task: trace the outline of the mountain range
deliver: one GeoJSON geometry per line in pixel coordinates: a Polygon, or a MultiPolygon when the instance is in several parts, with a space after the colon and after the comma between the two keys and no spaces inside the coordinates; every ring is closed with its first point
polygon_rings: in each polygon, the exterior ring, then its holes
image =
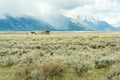
{"type": "Polygon", "coordinates": [[[5,19],[0,19],[0,30],[3,31],[10,31],[8,30],[13,31],[20,31],[35,30],[42,30],[46,29],[50,30],[54,30],[54,28],[52,26],[45,22],[41,20],[37,20],[27,16],[23,17],[14,17],[7,15],[5,19]]]}
{"type": "Polygon", "coordinates": [[[2,19],[0,19],[0,31],[25,31],[40,30],[45,30],[60,31],[114,31],[118,30],[118,29],[108,23],[104,21],[99,20],[91,16],[82,16],[80,15],[76,17],[72,17],[64,16],[63,15],[57,16],[51,19],[52,18],[46,19],[48,20],[37,19],[33,17],[29,16],[18,17],[14,17],[9,15],[6,15],[6,18],[2,19]]]}
{"type": "Polygon", "coordinates": [[[81,24],[81,23],[85,25],[86,26],[90,27],[92,30],[97,31],[115,31],[118,29],[116,28],[108,23],[108,22],[101,20],[98,19],[92,16],[85,16],[87,15],[83,16],[80,15],[75,17],[70,17],[70,18],[74,23],[82,25],[81,24]]]}

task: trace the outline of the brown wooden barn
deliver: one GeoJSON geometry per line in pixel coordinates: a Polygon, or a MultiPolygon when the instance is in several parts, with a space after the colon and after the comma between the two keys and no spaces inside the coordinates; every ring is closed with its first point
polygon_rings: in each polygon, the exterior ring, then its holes
{"type": "Polygon", "coordinates": [[[50,31],[49,30],[45,30],[41,33],[44,34],[50,34],[50,31]]]}

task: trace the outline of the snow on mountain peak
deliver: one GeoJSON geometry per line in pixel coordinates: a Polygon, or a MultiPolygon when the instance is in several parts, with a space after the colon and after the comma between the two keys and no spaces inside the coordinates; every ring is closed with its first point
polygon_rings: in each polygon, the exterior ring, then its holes
{"type": "Polygon", "coordinates": [[[99,18],[94,17],[91,15],[64,15],[69,18],[74,19],[85,22],[88,21],[94,23],[96,23],[101,20],[97,19],[99,18]]]}

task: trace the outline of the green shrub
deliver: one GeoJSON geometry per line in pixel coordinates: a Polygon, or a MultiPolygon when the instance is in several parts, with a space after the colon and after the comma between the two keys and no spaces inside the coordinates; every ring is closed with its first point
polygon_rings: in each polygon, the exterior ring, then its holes
{"type": "Polygon", "coordinates": [[[4,67],[11,67],[14,63],[12,59],[13,58],[9,58],[8,57],[4,58],[4,59],[1,66],[4,67]]]}
{"type": "Polygon", "coordinates": [[[74,64],[72,64],[75,71],[79,76],[83,74],[85,72],[87,72],[94,67],[94,64],[91,64],[91,62],[83,60],[74,60],[76,61],[72,63],[74,64]]]}
{"type": "Polygon", "coordinates": [[[106,44],[104,43],[99,43],[101,42],[97,43],[96,42],[91,44],[90,43],[90,48],[95,49],[101,49],[106,47],[106,44]]]}
{"type": "Polygon", "coordinates": [[[113,62],[113,61],[107,58],[102,58],[100,59],[95,61],[95,68],[99,68],[97,69],[101,68],[104,68],[110,66],[113,62]]]}
{"type": "Polygon", "coordinates": [[[43,75],[47,78],[53,78],[54,76],[58,76],[62,74],[65,70],[65,68],[64,64],[60,63],[62,62],[51,61],[50,62],[44,63],[43,66],[42,71],[43,69],[43,75]]]}
{"type": "Polygon", "coordinates": [[[120,55],[118,54],[110,54],[108,55],[104,54],[106,55],[96,56],[99,58],[95,59],[95,68],[99,68],[97,69],[102,68],[109,67],[113,64],[120,61],[120,55]]]}
{"type": "Polygon", "coordinates": [[[116,64],[118,65],[113,65],[110,69],[106,75],[108,79],[109,80],[120,80],[120,64],[116,64]]]}
{"type": "Polygon", "coordinates": [[[26,64],[17,69],[14,74],[12,78],[12,80],[47,80],[51,79],[55,76],[59,76],[60,75],[64,72],[65,68],[65,67],[62,63],[52,61],[48,62],[40,63],[26,64]]]}
{"type": "Polygon", "coordinates": [[[45,80],[43,76],[42,78],[42,73],[40,68],[42,68],[40,66],[33,64],[25,64],[27,65],[23,65],[15,71],[12,78],[10,79],[13,80],[45,80]]]}

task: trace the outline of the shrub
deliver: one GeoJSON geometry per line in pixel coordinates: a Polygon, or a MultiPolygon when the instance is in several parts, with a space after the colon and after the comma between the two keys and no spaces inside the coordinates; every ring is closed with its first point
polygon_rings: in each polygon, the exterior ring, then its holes
{"type": "Polygon", "coordinates": [[[43,70],[43,74],[45,77],[46,78],[53,78],[54,76],[58,76],[62,74],[65,70],[65,68],[64,64],[60,63],[62,62],[51,61],[50,62],[44,63],[42,70],[43,70]]]}
{"type": "Polygon", "coordinates": [[[113,64],[120,61],[120,55],[118,54],[113,54],[109,55],[104,55],[97,57],[99,58],[95,60],[95,68],[102,68],[109,67],[113,64]]]}
{"type": "Polygon", "coordinates": [[[92,67],[93,69],[94,64],[91,64],[91,62],[83,60],[75,60],[77,61],[73,62],[73,64],[72,64],[74,69],[79,76],[83,74],[84,72],[88,72],[92,67]]]}
{"type": "Polygon", "coordinates": [[[12,59],[13,58],[9,58],[8,57],[4,58],[4,59],[1,66],[4,67],[9,67],[13,65],[14,63],[12,59]]]}
{"type": "Polygon", "coordinates": [[[33,64],[26,64],[24,65],[23,65],[15,71],[12,78],[10,79],[13,80],[44,80],[44,76],[43,78],[42,76],[41,72],[42,74],[40,67],[40,66],[33,64]]]}
{"type": "Polygon", "coordinates": [[[118,64],[113,66],[112,66],[106,75],[108,79],[109,80],[120,80],[120,65],[118,64]]]}
{"type": "Polygon", "coordinates": [[[0,50],[0,56],[4,56],[8,55],[9,50],[3,49],[4,50],[0,50]]]}
{"type": "Polygon", "coordinates": [[[111,65],[112,64],[112,60],[111,60],[107,58],[102,58],[100,59],[95,61],[95,68],[96,68],[100,69],[98,68],[104,68],[111,65]]]}
{"type": "Polygon", "coordinates": [[[104,43],[95,43],[97,42],[90,44],[90,48],[94,49],[105,48],[106,46],[106,44],[104,43]]]}
{"type": "Polygon", "coordinates": [[[12,80],[47,80],[51,79],[55,76],[58,76],[62,74],[65,69],[65,66],[61,63],[56,62],[52,61],[48,62],[40,63],[35,64],[37,63],[30,64],[26,64],[22,66],[16,70],[12,78],[12,80]]]}

